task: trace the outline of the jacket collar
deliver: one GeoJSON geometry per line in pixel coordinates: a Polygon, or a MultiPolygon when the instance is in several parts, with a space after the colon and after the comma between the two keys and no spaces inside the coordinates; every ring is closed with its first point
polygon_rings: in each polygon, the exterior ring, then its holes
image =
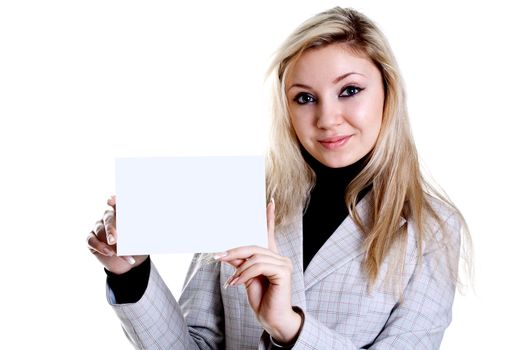
{"type": "MultiPolygon", "coordinates": [[[[352,260],[357,258],[364,254],[363,243],[363,236],[359,228],[350,215],[346,217],[340,225],[315,255],[309,264],[303,275],[303,245],[302,222],[302,213],[298,213],[287,227],[276,234],[276,241],[279,251],[282,255],[290,258],[294,267],[292,275],[292,304],[301,307],[306,307],[305,296],[305,292],[321,280],[352,260]]],[[[370,192],[357,204],[356,211],[365,223],[369,217],[368,209],[371,198],[370,192]]],[[[404,218],[400,224],[401,226],[404,222],[404,218]]]]}

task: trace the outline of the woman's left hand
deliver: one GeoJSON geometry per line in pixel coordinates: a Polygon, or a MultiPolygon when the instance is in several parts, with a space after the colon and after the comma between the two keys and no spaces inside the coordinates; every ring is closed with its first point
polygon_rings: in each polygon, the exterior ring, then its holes
{"type": "Polygon", "coordinates": [[[301,316],[292,309],[291,300],[291,278],[293,267],[289,258],[281,256],[277,252],[274,233],[274,216],[275,206],[272,200],[267,208],[268,249],[256,246],[246,246],[228,250],[225,256],[220,257],[219,260],[229,264],[235,268],[235,272],[226,283],[225,287],[239,285],[245,285],[249,302],[263,328],[271,335],[273,339],[281,343],[289,343],[297,336],[302,321],[301,316]]]}

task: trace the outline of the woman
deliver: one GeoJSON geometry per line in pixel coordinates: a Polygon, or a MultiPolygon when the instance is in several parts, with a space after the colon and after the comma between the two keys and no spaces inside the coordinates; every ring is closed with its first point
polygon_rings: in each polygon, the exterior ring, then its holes
{"type": "Polygon", "coordinates": [[[240,247],[215,255],[215,262],[207,262],[206,255],[197,255],[192,264],[179,303],[174,299],[148,257],[143,256],[123,258],[115,256],[115,198],[107,201],[112,207],[88,237],[89,247],[106,268],[108,276],[108,298],[120,319],[127,336],[137,348],[172,349],[264,349],[269,348],[323,349],[437,349],[450,319],[457,278],[461,228],[466,226],[459,210],[422,179],[408,122],[403,86],[396,63],[386,40],[376,26],[363,15],[350,9],[333,8],[306,21],[287,39],[278,52],[271,69],[275,82],[272,138],[267,167],[267,214],[269,247],[240,247]]]}

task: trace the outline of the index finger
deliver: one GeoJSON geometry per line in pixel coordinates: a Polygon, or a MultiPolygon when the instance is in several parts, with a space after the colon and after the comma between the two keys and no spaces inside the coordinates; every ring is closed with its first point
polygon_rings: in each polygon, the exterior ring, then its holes
{"type": "Polygon", "coordinates": [[[272,252],[277,253],[278,253],[277,246],[275,240],[275,202],[273,197],[272,197],[270,202],[267,207],[266,213],[267,217],[268,242],[268,247],[272,252]]]}

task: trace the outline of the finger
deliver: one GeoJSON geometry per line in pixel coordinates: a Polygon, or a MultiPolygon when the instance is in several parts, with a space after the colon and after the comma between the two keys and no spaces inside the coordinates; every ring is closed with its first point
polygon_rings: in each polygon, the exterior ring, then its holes
{"type": "Polygon", "coordinates": [[[220,257],[219,260],[225,262],[229,262],[233,261],[237,259],[241,259],[245,260],[250,258],[256,254],[270,255],[272,256],[279,257],[279,255],[266,248],[261,247],[257,246],[241,246],[243,247],[238,247],[227,251],[225,256],[220,257]]]}
{"type": "MultiPolygon", "coordinates": [[[[102,261],[108,261],[105,259],[109,257],[91,248],[88,248],[93,255],[94,255],[102,261]]],[[[111,257],[108,258],[119,259],[123,261],[123,262],[132,265],[136,263],[132,257],[130,258],[133,259],[133,263],[132,263],[123,257],[115,256],[111,257]]],[[[108,268],[107,265],[106,268],[108,268]]]]}
{"type": "Polygon", "coordinates": [[[275,284],[281,284],[277,281],[283,280],[288,273],[287,268],[282,265],[257,263],[252,265],[241,273],[232,279],[231,285],[240,285],[245,283],[250,280],[259,276],[263,276],[267,278],[270,283],[275,284]]]}
{"type": "Polygon", "coordinates": [[[236,268],[246,260],[244,259],[236,259],[232,258],[232,259],[227,261],[223,260],[228,254],[228,252],[224,251],[226,252],[215,253],[213,258],[217,261],[221,261],[226,263],[230,265],[235,268],[236,268]]]}
{"type": "Polygon", "coordinates": [[[116,197],[117,196],[113,195],[107,200],[107,205],[108,205],[113,209],[111,209],[113,213],[112,218],[112,220],[113,230],[106,230],[107,234],[107,239],[108,243],[112,244],[116,244],[117,235],[116,232],[116,197]]]}
{"type": "Polygon", "coordinates": [[[91,231],[88,236],[87,239],[88,249],[93,253],[98,253],[105,256],[111,257],[115,255],[115,251],[109,246],[103,242],[100,241],[96,235],[95,232],[91,231]]]}
{"type": "Polygon", "coordinates": [[[266,213],[267,215],[267,219],[268,241],[268,248],[275,253],[278,253],[277,246],[275,240],[275,202],[273,197],[272,196],[270,203],[268,204],[266,213]]]}
{"type": "Polygon", "coordinates": [[[111,245],[115,245],[116,243],[117,236],[116,229],[115,212],[113,208],[106,210],[103,216],[104,227],[105,229],[107,242],[111,245]]]}
{"type": "Polygon", "coordinates": [[[235,260],[226,261],[222,261],[225,263],[232,266],[233,268],[237,268],[247,260],[245,259],[233,259],[235,260]]]}
{"type": "MultiPolygon", "coordinates": [[[[258,256],[257,255],[253,255],[245,259],[239,259],[225,260],[221,259],[221,261],[231,266],[236,269],[237,269],[248,261],[252,261],[254,257],[254,256],[258,256]]],[[[272,260],[273,259],[278,259],[283,257],[271,255],[272,260]]]]}
{"type": "Polygon", "coordinates": [[[107,204],[112,207],[113,207],[114,210],[116,210],[116,197],[117,196],[113,195],[107,200],[107,204]]]}
{"type": "Polygon", "coordinates": [[[234,275],[235,277],[241,274],[248,269],[255,265],[260,264],[274,265],[284,267],[286,267],[287,263],[286,259],[282,257],[277,257],[265,255],[255,255],[238,266],[234,275]]]}
{"type": "Polygon", "coordinates": [[[236,268],[235,272],[226,282],[224,286],[226,288],[239,278],[239,276],[249,269],[256,265],[279,266],[283,271],[287,271],[290,275],[293,269],[290,259],[285,257],[270,255],[265,255],[257,254],[246,260],[239,260],[242,262],[239,264],[234,266],[232,263],[226,262],[236,268]]]}
{"type": "Polygon", "coordinates": [[[237,259],[230,261],[225,261],[225,263],[231,265],[235,270],[234,274],[230,276],[225,285],[226,286],[228,285],[244,271],[255,263],[275,263],[279,260],[274,257],[271,257],[260,255],[250,257],[249,259],[237,259]]]}
{"type": "Polygon", "coordinates": [[[131,265],[134,265],[136,262],[135,258],[132,256],[121,256],[121,258],[122,258],[131,265]]]}
{"type": "Polygon", "coordinates": [[[99,240],[105,239],[106,238],[106,234],[103,221],[102,219],[97,221],[92,231],[99,240]]]}

